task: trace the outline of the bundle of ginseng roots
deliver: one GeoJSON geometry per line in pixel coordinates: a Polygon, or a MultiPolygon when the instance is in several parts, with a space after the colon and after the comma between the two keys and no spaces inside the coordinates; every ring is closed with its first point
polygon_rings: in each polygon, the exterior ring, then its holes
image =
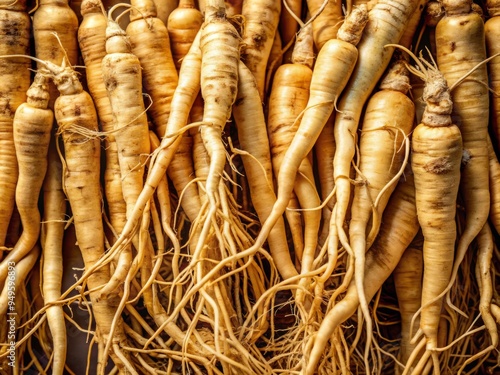
{"type": "Polygon", "coordinates": [[[0,373],[5,374],[414,374],[493,374],[497,372],[500,292],[496,287],[499,267],[500,195],[500,0],[378,0],[366,1],[290,0],[132,0],[128,1],[0,0],[0,153],[0,315],[0,373]]]}

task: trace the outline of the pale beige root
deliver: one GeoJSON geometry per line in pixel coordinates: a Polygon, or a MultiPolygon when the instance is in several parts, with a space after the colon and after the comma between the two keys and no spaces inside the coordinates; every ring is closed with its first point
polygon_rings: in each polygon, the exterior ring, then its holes
{"type": "MultiPolygon", "coordinates": [[[[277,179],[278,192],[276,202],[268,218],[264,223],[255,243],[248,251],[253,251],[262,245],[276,222],[286,210],[294,186],[289,182],[295,180],[298,174],[300,165],[309,154],[334,108],[337,100],[344,88],[355,65],[358,54],[356,47],[351,43],[338,39],[332,39],[323,47],[318,56],[314,73],[312,78],[308,103],[292,141],[287,149],[283,159],[277,179]],[[331,74],[329,69],[334,69],[335,73],[331,74]],[[320,65],[318,61],[328,62],[320,65]]],[[[360,9],[353,19],[359,20],[356,16],[361,16],[366,10],[360,9]]],[[[361,33],[365,23],[358,22],[358,32],[361,33]]],[[[350,40],[356,40],[355,36],[350,40]]]]}
{"type": "Polygon", "coordinates": [[[491,344],[488,349],[492,350],[498,346],[498,328],[494,319],[491,313],[491,308],[493,296],[493,287],[491,270],[492,266],[492,258],[495,244],[492,232],[488,222],[480,232],[477,238],[478,250],[476,268],[476,279],[479,286],[480,294],[480,301],[479,310],[483,321],[489,333],[491,344]]]}
{"type": "Polygon", "coordinates": [[[126,30],[131,46],[131,52],[138,57],[142,71],[142,78],[144,90],[150,95],[152,101],[148,109],[154,124],[156,133],[160,139],[165,135],[166,126],[171,109],[171,103],[174,91],[178,83],[178,77],[170,47],[169,34],[165,25],[158,17],[153,0],[131,0],[130,22],[126,30]]]}
{"type": "Polygon", "coordinates": [[[13,126],[14,136],[14,143],[18,165],[19,174],[15,192],[15,199],[22,225],[22,232],[14,247],[0,264],[0,283],[2,286],[6,276],[7,262],[19,262],[35,245],[39,239],[41,215],[38,206],[40,192],[47,168],[47,156],[54,115],[51,110],[47,108],[48,100],[48,81],[47,72],[39,72],[28,90],[26,102],[19,105],[14,116],[13,126]]]}
{"type": "MultiPolygon", "coordinates": [[[[261,222],[265,221],[269,213],[271,205],[276,199],[274,191],[271,157],[265,119],[257,89],[254,77],[241,61],[239,67],[239,78],[238,95],[233,110],[238,133],[238,137],[242,150],[250,155],[243,154],[242,158],[247,178],[249,182],[250,192],[254,206],[261,222]]],[[[280,220],[269,236],[268,240],[271,254],[282,277],[286,279],[297,274],[296,270],[291,259],[287,243],[284,220],[280,220]]]]}
{"type": "MultiPolygon", "coordinates": [[[[113,21],[108,21],[106,32],[106,54],[101,61],[103,81],[107,92],[114,121],[114,136],[118,152],[118,161],[120,168],[123,198],[126,204],[126,214],[128,219],[136,203],[138,197],[144,186],[144,176],[145,164],[150,152],[150,146],[146,111],[142,95],[142,72],[139,59],[131,53],[131,47],[124,31],[113,21]]],[[[101,291],[101,298],[105,298],[117,288],[124,280],[130,267],[131,253],[132,249],[128,246],[120,253],[119,266],[113,274],[111,283],[101,291]]],[[[136,250],[138,247],[138,239],[136,235],[133,240],[136,250]]]]}
{"type": "MultiPolygon", "coordinates": [[[[53,137],[49,148],[47,174],[43,185],[44,209],[41,244],[42,248],[42,289],[45,305],[50,304],[61,297],[63,272],[63,240],[66,223],[66,199],[62,184],[62,165],[56,147],[55,137],[53,137]]],[[[52,370],[54,375],[63,373],[66,361],[67,345],[67,336],[63,308],[59,304],[47,308],[47,319],[52,337],[53,347],[53,361],[52,370]]]]}
{"type": "Polygon", "coordinates": [[[242,60],[256,78],[257,84],[261,99],[264,100],[265,77],[266,67],[270,52],[273,44],[274,36],[277,31],[279,20],[279,16],[281,9],[281,2],[272,0],[256,0],[252,1],[244,1],[242,10],[242,14],[245,20],[245,24],[243,37],[241,54],[242,60]]]}
{"type": "MultiPolygon", "coordinates": [[[[77,65],[79,53],[77,37],[78,21],[76,14],[68,5],[68,1],[54,0],[40,0],[38,6],[33,16],[33,32],[36,57],[45,61],[49,61],[59,65],[66,59],[66,64],[73,66],[77,65]]],[[[54,84],[50,83],[49,88],[50,98],[49,107],[53,108],[54,102],[59,94],[54,84]]],[[[37,63],[38,67],[43,66],[37,63]]]]}
{"type": "MultiPolygon", "coordinates": [[[[15,206],[15,187],[17,182],[18,170],[13,137],[13,118],[17,107],[26,101],[26,92],[30,84],[30,71],[28,70],[31,65],[28,59],[17,57],[16,58],[0,59],[0,73],[5,81],[0,90],[0,147],[2,154],[0,161],[0,194],[2,198],[0,204],[0,259],[3,253],[9,224],[15,206]]],[[[0,6],[0,56],[15,54],[29,55],[30,49],[30,30],[31,22],[26,7],[26,0],[12,2],[3,0],[0,6]]]]}
{"type": "MultiPolygon", "coordinates": [[[[447,0],[442,2],[446,15],[438,22],[436,29],[437,65],[450,87],[453,104],[452,118],[460,128],[463,142],[463,154],[460,175],[460,194],[463,198],[466,215],[466,219],[463,230],[458,241],[452,275],[447,289],[450,289],[456,277],[461,263],[470,245],[487,221],[490,208],[490,196],[488,175],[489,171],[489,162],[487,141],[489,117],[483,114],[489,113],[490,107],[488,91],[488,73],[486,64],[478,65],[486,59],[485,33],[483,19],[469,7],[472,2],[465,0],[447,0]],[[477,102],[477,97],[481,97],[485,99],[477,102]]],[[[449,294],[446,301],[451,305],[449,294]]]]}
{"type": "MultiPolygon", "coordinates": [[[[411,340],[419,325],[419,318],[413,320],[413,316],[416,314],[420,307],[421,297],[421,288],[423,269],[422,234],[416,236],[413,242],[405,251],[393,274],[401,319],[401,336],[400,349],[398,355],[398,360],[405,366],[416,345],[411,340]]],[[[396,373],[401,374],[402,370],[397,364],[395,369],[396,373]]]]}
{"type": "MultiPolygon", "coordinates": [[[[302,120],[302,116],[307,109],[308,102],[310,98],[309,91],[313,74],[312,65],[314,59],[312,31],[311,25],[305,25],[301,30],[297,38],[292,54],[292,63],[283,65],[278,68],[274,79],[269,102],[268,129],[272,158],[272,162],[275,175],[279,175],[284,158],[302,120]]],[[[298,223],[288,220],[289,227],[293,236],[303,235],[304,247],[295,253],[300,264],[300,272],[305,275],[311,271],[312,263],[317,246],[318,234],[321,218],[321,212],[317,208],[320,204],[319,196],[314,183],[315,179],[312,164],[309,158],[304,158],[300,164],[298,172],[293,185],[294,193],[299,203],[299,208],[306,211],[290,212],[286,214],[288,219],[294,214],[299,216],[298,223]]],[[[300,280],[300,286],[295,293],[295,301],[301,312],[304,321],[310,304],[305,296],[309,293],[310,280],[307,276],[300,280]]]]}
{"type": "Polygon", "coordinates": [[[423,344],[426,348],[418,364],[423,364],[431,357],[435,373],[439,373],[438,333],[443,302],[442,298],[446,292],[452,273],[455,251],[455,243],[457,236],[455,219],[462,154],[462,139],[460,130],[453,124],[451,116],[453,103],[448,85],[443,75],[436,66],[413,56],[420,69],[410,68],[411,72],[417,75],[426,82],[423,97],[427,105],[423,114],[422,121],[414,130],[412,136],[412,169],[415,176],[416,203],[419,223],[424,237],[423,253],[424,261],[424,271],[422,285],[422,303],[419,333],[425,336],[411,354],[409,361],[413,360],[419,353],[423,344]],[[436,204],[436,195],[439,190],[439,204],[436,204]]]}
{"type": "Polygon", "coordinates": [[[178,7],[169,15],[168,31],[173,60],[177,70],[179,70],[184,57],[188,52],[203,22],[203,14],[195,7],[194,0],[181,0],[178,7]]]}
{"type": "MultiPolygon", "coordinates": [[[[329,0],[328,2],[319,15],[312,23],[313,28],[314,40],[317,51],[320,51],[324,44],[329,40],[337,37],[337,33],[343,21],[342,6],[342,2],[338,0],[329,0]]],[[[324,0],[307,0],[307,6],[312,17],[314,16],[320,11],[323,6],[324,0]]]]}
{"type": "MultiPolygon", "coordinates": [[[[495,149],[500,150],[500,56],[498,56],[488,62],[489,86],[492,91],[490,95],[491,107],[491,127],[495,136],[495,142],[494,140],[495,149]]],[[[500,2],[497,0],[490,0],[486,2],[488,11],[489,17],[484,26],[487,55],[489,57],[494,55],[500,52],[500,2]]]]}
{"type": "Polygon", "coordinates": [[[400,1],[396,2],[381,0],[368,12],[368,22],[364,30],[363,35],[358,46],[359,54],[357,63],[337,107],[338,111],[335,122],[335,130],[336,148],[334,160],[334,174],[336,190],[336,205],[338,205],[337,216],[335,220],[342,245],[347,249],[349,245],[343,228],[348,209],[351,193],[350,168],[355,153],[356,135],[363,107],[377,82],[384,72],[390,61],[393,50],[385,46],[389,43],[395,43],[399,41],[410,18],[418,4],[418,0],[400,1]],[[394,18],[399,21],[394,23],[394,18]]]}
{"type": "MultiPolygon", "coordinates": [[[[371,299],[396,266],[402,255],[417,233],[419,228],[415,203],[415,191],[413,175],[408,169],[406,175],[400,179],[399,183],[392,196],[384,213],[379,235],[366,255],[364,288],[367,300],[371,299]],[[406,223],[402,227],[401,223],[406,223]]],[[[330,300],[331,307],[326,313],[316,334],[312,336],[307,344],[304,359],[306,367],[303,374],[313,374],[319,362],[324,355],[327,344],[336,328],[343,322],[354,314],[359,305],[358,293],[353,280],[345,286],[345,280],[352,277],[352,270],[350,275],[346,274],[341,285],[335,291],[330,300]],[[335,303],[337,297],[347,289],[347,293],[341,301],[335,303]]],[[[330,266],[318,280],[317,291],[315,291],[315,309],[319,309],[322,302],[324,285],[333,272],[330,266]]],[[[335,261],[336,255],[332,254],[329,260],[329,265],[335,261]]],[[[332,230],[336,229],[333,219],[332,230]]],[[[331,217],[335,214],[335,207],[331,217]]]]}
{"type": "Polygon", "coordinates": [[[115,123],[110,102],[105,85],[102,72],[102,60],[106,54],[105,44],[106,36],[107,18],[102,12],[100,0],[83,0],[82,5],[83,20],[78,30],[79,47],[86,69],[86,80],[89,91],[94,101],[99,119],[101,130],[107,134],[104,141],[105,162],[103,176],[108,218],[116,233],[120,234],[126,222],[126,205],[123,197],[121,175],[118,159],[118,150],[114,134],[115,123]]]}
{"type": "MultiPolygon", "coordinates": [[[[89,139],[87,134],[82,134],[84,129],[90,133],[97,132],[98,125],[96,111],[90,95],[84,90],[74,70],[56,66],[47,62],[45,64],[53,76],[53,80],[60,93],[54,105],[54,112],[58,127],[58,133],[62,138],[64,145],[64,163],[63,186],[72,211],[77,240],[85,265],[86,272],[94,267],[104,255],[104,231],[102,217],[100,174],[99,161],[101,149],[99,139],[95,137],[89,139]]],[[[108,336],[116,309],[116,300],[98,300],[98,290],[109,281],[110,274],[108,264],[94,270],[87,278],[87,286],[91,291],[90,296],[93,311],[97,326],[96,331],[96,340],[103,345],[109,340],[114,341],[113,349],[110,354],[117,367],[133,372],[135,371],[128,355],[118,352],[119,348],[128,345],[122,324],[117,328],[112,338],[108,336]]],[[[104,366],[98,366],[98,374],[104,373],[104,366]]]]}
{"type": "Polygon", "coordinates": [[[403,60],[396,59],[380,83],[380,90],[372,95],[367,104],[360,131],[359,154],[356,177],[357,183],[354,188],[354,194],[350,209],[351,215],[349,226],[349,242],[354,258],[354,276],[360,304],[366,323],[365,362],[368,348],[371,344],[373,328],[367,301],[364,294],[365,262],[365,254],[378,234],[381,218],[390,197],[396,186],[397,181],[402,174],[407,164],[410,150],[409,135],[413,127],[415,109],[413,103],[406,94],[409,88],[409,74],[403,60]]]}

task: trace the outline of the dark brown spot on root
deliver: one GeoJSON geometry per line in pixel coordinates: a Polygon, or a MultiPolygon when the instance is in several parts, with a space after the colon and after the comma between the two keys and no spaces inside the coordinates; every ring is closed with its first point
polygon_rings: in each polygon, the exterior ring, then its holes
{"type": "Polygon", "coordinates": [[[446,207],[446,206],[441,199],[435,199],[437,200],[433,200],[430,204],[430,208],[433,210],[441,210],[446,207]]]}
{"type": "Polygon", "coordinates": [[[452,53],[456,48],[456,44],[455,42],[451,42],[450,47],[452,53]]]}
{"type": "Polygon", "coordinates": [[[254,43],[255,49],[259,50],[260,52],[264,46],[267,40],[267,35],[264,33],[257,33],[251,37],[254,43]]]}
{"type": "Polygon", "coordinates": [[[439,174],[445,174],[449,172],[453,169],[453,165],[449,160],[448,158],[444,157],[433,160],[423,166],[424,170],[430,173],[441,175],[439,174]]]}
{"type": "Polygon", "coordinates": [[[13,118],[15,111],[13,107],[11,106],[10,101],[11,101],[10,98],[5,98],[4,100],[4,96],[2,96],[2,100],[0,102],[0,114],[3,115],[13,118]]]}
{"type": "Polygon", "coordinates": [[[105,79],[105,84],[107,91],[113,91],[116,89],[117,83],[116,79],[113,77],[109,77],[106,81],[105,79]]]}

